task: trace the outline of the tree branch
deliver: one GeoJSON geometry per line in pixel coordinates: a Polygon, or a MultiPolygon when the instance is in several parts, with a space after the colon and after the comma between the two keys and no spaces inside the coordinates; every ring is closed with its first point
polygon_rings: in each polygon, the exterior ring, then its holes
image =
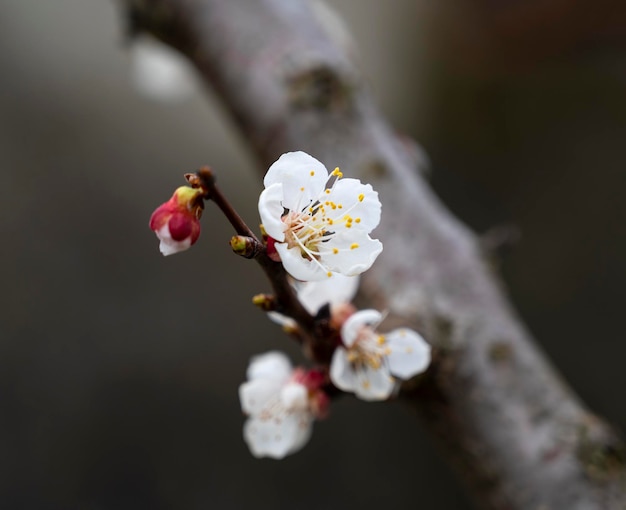
{"type": "Polygon", "coordinates": [[[414,323],[438,350],[432,370],[414,386],[406,388],[401,397],[423,417],[483,509],[623,509],[626,504],[626,465],[623,443],[604,422],[589,412],[549,365],[509,305],[500,284],[486,262],[476,237],[446,211],[424,181],[414,158],[378,113],[349,52],[311,3],[291,0],[125,0],[133,31],[147,31],[182,51],[196,66],[203,78],[217,90],[266,168],[283,152],[296,149],[305,150],[332,167],[338,166],[372,184],[380,194],[384,212],[377,234],[387,247],[363,282],[361,294],[367,302],[391,311],[391,320],[414,323]]]}

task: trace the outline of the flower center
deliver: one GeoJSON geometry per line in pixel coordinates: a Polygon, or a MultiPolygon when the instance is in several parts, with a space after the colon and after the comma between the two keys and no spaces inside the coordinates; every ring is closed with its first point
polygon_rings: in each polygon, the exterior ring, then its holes
{"type": "Polygon", "coordinates": [[[333,233],[325,229],[327,225],[325,215],[318,209],[310,208],[306,211],[299,212],[295,211],[291,211],[282,217],[282,221],[288,226],[285,232],[285,241],[289,248],[297,247],[300,249],[302,257],[308,260],[319,260],[320,256],[319,243],[329,239],[333,233]]]}
{"type": "Polygon", "coordinates": [[[372,369],[377,370],[386,363],[386,356],[391,353],[384,335],[380,335],[367,326],[361,329],[355,342],[348,350],[348,360],[357,367],[362,366],[368,366],[372,369]]]}

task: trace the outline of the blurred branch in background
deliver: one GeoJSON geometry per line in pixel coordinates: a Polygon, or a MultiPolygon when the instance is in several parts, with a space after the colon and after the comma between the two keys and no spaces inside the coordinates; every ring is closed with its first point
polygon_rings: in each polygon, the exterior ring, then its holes
{"type": "Polygon", "coordinates": [[[391,312],[391,319],[416,322],[440,353],[427,379],[403,392],[404,401],[420,413],[482,508],[498,509],[622,509],[626,498],[626,469],[623,443],[604,422],[586,409],[542,356],[508,304],[476,238],[444,209],[421,177],[419,162],[380,116],[351,57],[350,49],[331,27],[327,10],[320,11],[317,3],[271,0],[253,3],[241,0],[126,0],[132,33],[149,32],[186,54],[204,78],[218,92],[265,167],[283,152],[301,148],[333,167],[337,165],[371,183],[379,191],[384,209],[383,223],[377,232],[387,248],[364,282],[361,299],[391,312]]]}

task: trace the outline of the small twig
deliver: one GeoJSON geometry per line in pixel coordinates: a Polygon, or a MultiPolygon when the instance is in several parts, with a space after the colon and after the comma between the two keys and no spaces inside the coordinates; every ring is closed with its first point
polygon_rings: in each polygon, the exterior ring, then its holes
{"type": "Polygon", "coordinates": [[[216,184],[215,174],[209,166],[203,166],[194,174],[187,174],[187,179],[193,187],[195,180],[192,178],[196,175],[201,186],[206,192],[205,198],[214,202],[221,210],[233,227],[238,235],[245,236],[250,238],[261,244],[255,234],[247,225],[231,204],[226,198],[216,184]]]}
{"type": "Polygon", "coordinates": [[[231,246],[235,252],[245,257],[254,259],[261,267],[269,280],[274,292],[274,310],[294,319],[298,325],[297,337],[303,345],[308,356],[314,361],[328,367],[335,344],[336,332],[332,331],[328,321],[324,317],[317,320],[301,304],[282,264],[271,259],[268,255],[264,244],[248,226],[216,184],[215,174],[209,166],[203,166],[194,174],[186,174],[185,176],[191,186],[202,188],[205,192],[204,199],[213,201],[219,208],[231,224],[238,235],[231,240],[231,246]]]}

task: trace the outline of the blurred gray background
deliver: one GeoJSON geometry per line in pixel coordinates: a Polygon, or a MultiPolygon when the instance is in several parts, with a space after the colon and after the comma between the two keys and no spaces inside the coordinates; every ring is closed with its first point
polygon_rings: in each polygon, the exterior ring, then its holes
{"type": "MultiPolygon", "coordinates": [[[[368,404],[345,398],[333,405],[331,419],[316,424],[313,440],[299,453],[280,462],[252,459],[241,437],[242,418],[237,395],[250,356],[272,348],[286,349],[297,363],[303,360],[285,336],[249,303],[251,295],[269,288],[253,264],[230,254],[230,228],[210,203],[206,208],[201,238],[193,251],[163,259],[147,223],[152,210],[183,183],[182,174],[208,162],[219,172],[220,185],[252,225],[257,223],[256,200],[262,185],[254,158],[211,91],[200,90],[186,101],[170,105],[149,100],[133,87],[121,11],[113,0],[0,0],[0,289],[0,509],[202,509],[469,508],[469,504],[414,416],[397,404],[368,404]]],[[[432,159],[432,185],[453,211],[479,233],[501,224],[517,225],[523,235],[500,266],[515,304],[544,349],[590,407],[626,429],[623,310],[626,281],[626,172],[626,11],[616,1],[598,1],[516,0],[333,0],[359,45],[361,64],[382,109],[399,132],[420,141],[432,159]]]]}

